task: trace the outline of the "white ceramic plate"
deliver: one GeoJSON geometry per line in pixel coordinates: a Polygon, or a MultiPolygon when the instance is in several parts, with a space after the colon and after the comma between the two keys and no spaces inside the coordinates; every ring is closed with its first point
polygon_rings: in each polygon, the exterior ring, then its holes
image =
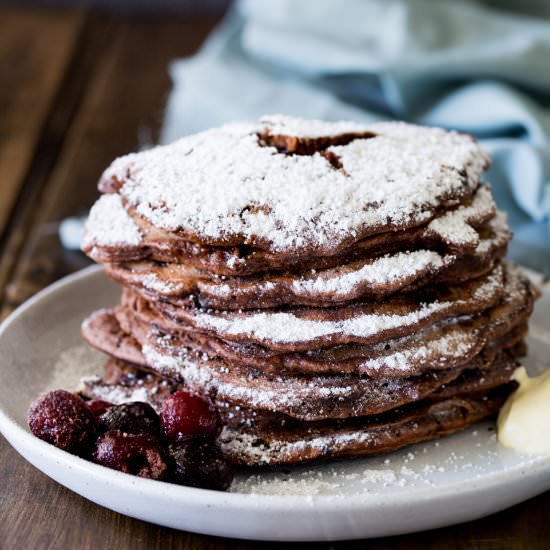
{"type": "MultiPolygon", "coordinates": [[[[126,475],[75,457],[33,437],[26,427],[26,412],[29,402],[42,391],[53,388],[73,389],[82,375],[101,372],[104,357],[82,343],[79,332],[80,323],[92,310],[116,303],[120,289],[95,266],[59,281],[30,300],[10,316],[0,328],[0,429],[7,439],[26,459],[55,480],[88,499],[123,514],[171,527],[208,534],[249,539],[286,540],[334,540],[392,535],[434,528],[477,518],[498,511],[550,489],[550,457],[528,457],[498,447],[493,424],[485,423],[436,443],[421,444],[386,456],[338,462],[321,466],[282,471],[239,474],[229,493],[188,488],[126,475]]],[[[530,350],[526,363],[532,373],[550,364],[550,341],[546,327],[550,326],[550,291],[538,303],[529,340],[530,350]]]]}

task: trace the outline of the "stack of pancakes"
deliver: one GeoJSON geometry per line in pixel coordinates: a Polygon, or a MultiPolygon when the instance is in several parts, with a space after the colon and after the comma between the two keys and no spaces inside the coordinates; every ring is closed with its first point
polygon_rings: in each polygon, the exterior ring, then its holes
{"type": "Polygon", "coordinates": [[[503,259],[510,236],[504,215],[496,210],[489,186],[479,181],[490,160],[469,135],[397,123],[328,123],[273,116],[254,124],[230,124],[161,147],[117,159],[104,174],[98,186],[103,193],[90,212],[83,241],[84,252],[103,264],[108,275],[124,286],[119,306],[92,314],[82,326],[86,341],[110,355],[104,376],[82,380],[83,395],[117,402],[140,399],[158,405],[165,394],[184,387],[212,399],[223,419],[222,448],[233,463],[249,465],[296,463],[320,458],[367,455],[452,433],[495,413],[514,386],[510,380],[523,344],[535,294],[527,280],[503,259]]]}

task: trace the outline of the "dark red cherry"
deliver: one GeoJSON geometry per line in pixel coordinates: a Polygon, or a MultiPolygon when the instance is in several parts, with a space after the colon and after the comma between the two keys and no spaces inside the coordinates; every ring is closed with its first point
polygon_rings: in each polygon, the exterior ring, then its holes
{"type": "Polygon", "coordinates": [[[65,390],[55,390],[44,394],[31,403],[28,412],[28,424],[31,431],[35,436],[64,450],[77,454],[84,454],[95,436],[97,428],[97,421],[83,399],[65,390]]]}
{"type": "Polygon", "coordinates": [[[207,436],[214,438],[218,436],[221,430],[221,424],[219,416],[217,412],[207,400],[195,394],[185,391],[178,391],[167,397],[162,404],[160,412],[160,418],[162,427],[168,439],[173,442],[177,441],[181,437],[198,435],[207,436]]]}
{"type": "Polygon", "coordinates": [[[149,404],[142,402],[131,402],[109,407],[105,413],[100,416],[99,420],[100,428],[104,431],[117,430],[128,433],[136,434],[147,433],[153,436],[158,437],[162,436],[162,432],[159,417],[154,409],[149,404]]]}
{"type": "Polygon", "coordinates": [[[233,479],[234,473],[233,467],[227,462],[217,444],[209,437],[183,437],[177,442],[169,446],[169,453],[174,465],[171,480],[179,484],[184,485],[215,490],[226,490],[230,485],[233,479]]]}
{"type": "Polygon", "coordinates": [[[92,412],[97,419],[106,412],[110,408],[114,405],[113,404],[103,400],[99,399],[88,401],[86,403],[88,407],[92,412]]]}
{"type": "Polygon", "coordinates": [[[95,462],[104,466],[126,473],[150,479],[162,479],[166,476],[168,468],[163,451],[155,437],[149,434],[134,434],[126,433],[116,430],[107,432],[98,438],[93,456],[95,462]]]}

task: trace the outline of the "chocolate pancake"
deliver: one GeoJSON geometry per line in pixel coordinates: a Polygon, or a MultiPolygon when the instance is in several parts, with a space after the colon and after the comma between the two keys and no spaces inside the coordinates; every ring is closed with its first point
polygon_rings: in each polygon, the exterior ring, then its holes
{"type": "Polygon", "coordinates": [[[186,385],[198,393],[208,396],[215,401],[221,400],[256,410],[269,410],[307,421],[331,418],[343,418],[376,414],[407,403],[423,399],[456,379],[465,372],[487,370],[483,376],[487,382],[500,373],[492,368],[497,350],[514,347],[523,337],[524,329],[515,333],[506,334],[502,339],[493,341],[469,361],[463,363],[458,367],[441,370],[429,370],[421,375],[397,378],[359,378],[350,375],[330,376],[311,375],[307,376],[271,376],[237,364],[231,364],[202,355],[193,354],[184,349],[170,349],[170,343],[155,349],[148,342],[125,338],[124,347],[134,346],[134,354],[118,354],[118,343],[123,340],[123,335],[114,333],[110,324],[108,331],[102,332],[102,327],[96,322],[93,326],[89,325],[84,329],[89,341],[104,351],[120,359],[135,358],[137,364],[147,366],[165,377],[186,385]]]}
{"type": "Polygon", "coordinates": [[[266,117],[257,124],[228,125],[179,140],[175,143],[117,159],[105,172],[100,183],[100,189],[116,192],[123,200],[123,206],[161,230],[169,231],[188,241],[214,246],[248,245],[281,253],[299,250],[302,255],[328,255],[381,230],[397,230],[420,225],[429,221],[440,211],[456,205],[476,191],[482,171],[489,165],[489,159],[471,136],[399,123],[378,123],[370,125],[352,125],[355,130],[340,132],[331,124],[280,117],[266,117]],[[281,130],[297,131],[299,135],[291,136],[286,132],[276,133],[291,138],[315,139],[311,143],[323,143],[322,150],[315,150],[312,144],[304,154],[277,149],[266,136],[271,134],[274,119],[281,130]]]}
{"type": "MultiPolygon", "coordinates": [[[[344,456],[360,456],[391,451],[409,444],[438,438],[466,427],[497,412],[509,392],[515,387],[513,383],[494,385],[480,383],[481,378],[470,375],[457,381],[434,399],[416,403],[378,415],[344,420],[328,420],[312,422],[301,422],[280,414],[258,412],[218,402],[218,408],[226,425],[219,439],[225,455],[234,463],[250,466],[301,463],[306,461],[344,456]]],[[[164,396],[182,387],[128,363],[112,360],[107,363],[104,376],[84,379],[79,389],[83,396],[90,399],[101,399],[116,403],[139,400],[145,400],[158,409],[164,396]]],[[[513,370],[514,362],[501,355],[499,368],[509,373],[513,370]]]]}
{"type": "Polygon", "coordinates": [[[514,330],[523,335],[526,321],[532,310],[534,297],[530,282],[513,269],[507,273],[503,295],[499,304],[481,314],[450,319],[437,323],[405,337],[387,340],[376,344],[350,344],[302,352],[284,352],[273,350],[257,345],[243,345],[200,334],[177,331],[161,317],[152,315],[150,309],[140,309],[118,306],[114,311],[94,313],[88,321],[84,333],[85,338],[93,340],[95,335],[106,331],[101,325],[108,326],[115,321],[103,318],[114,315],[125,333],[134,335],[138,341],[165,353],[169,347],[177,351],[183,348],[214,358],[220,358],[232,364],[245,365],[269,374],[313,374],[353,374],[374,377],[400,377],[419,373],[428,370],[454,368],[473,358],[480,350],[492,340],[499,339],[514,330]]]}
{"type": "Polygon", "coordinates": [[[496,415],[515,385],[508,384],[491,391],[457,396],[440,401],[416,403],[405,410],[391,411],[382,417],[354,419],[348,423],[285,425],[276,431],[273,427],[253,425],[249,427],[224,428],[220,438],[220,445],[227,458],[235,464],[253,466],[302,464],[306,462],[346,457],[358,457],[390,452],[411,444],[437,439],[464,429],[482,420],[496,415]]]}
{"type": "Polygon", "coordinates": [[[504,291],[504,274],[508,267],[499,265],[490,273],[478,279],[457,285],[426,287],[412,294],[396,295],[380,303],[362,302],[335,308],[287,308],[279,310],[269,310],[234,312],[207,311],[196,308],[180,308],[166,301],[151,302],[127,289],[123,292],[122,305],[139,309],[149,308],[155,317],[163,317],[166,324],[174,330],[203,334],[242,344],[260,344],[270,349],[284,351],[304,351],[351,343],[370,344],[408,335],[438,321],[464,315],[471,315],[485,311],[499,302],[504,291]]]}
{"type": "Polygon", "coordinates": [[[460,256],[473,251],[479,244],[479,236],[476,230],[495,216],[496,208],[488,186],[482,184],[473,195],[463,199],[459,205],[448,211],[442,210],[437,217],[418,227],[386,230],[353,242],[348,246],[324,255],[305,255],[299,250],[289,250],[284,253],[256,248],[248,244],[230,247],[210,246],[188,241],[172,233],[160,229],[134,214],[133,210],[126,211],[118,195],[105,195],[92,207],[86,228],[83,243],[83,250],[97,262],[118,262],[151,259],[161,262],[180,263],[205,271],[227,276],[244,275],[285,270],[303,271],[311,268],[322,269],[341,265],[352,260],[371,258],[393,251],[413,248],[446,248],[451,253],[460,256]]]}
{"type": "Polygon", "coordinates": [[[396,252],[370,259],[359,260],[340,266],[323,270],[312,270],[305,273],[277,273],[258,275],[251,277],[219,277],[184,264],[139,261],[104,265],[106,273],[121,284],[135,288],[152,299],[167,299],[172,303],[181,307],[197,306],[209,309],[233,310],[238,309],[271,308],[283,305],[307,305],[323,307],[360,299],[379,300],[398,291],[410,291],[431,282],[456,283],[481,276],[491,270],[504,255],[510,234],[503,215],[497,215],[479,230],[480,242],[474,251],[466,254],[444,253],[426,249],[396,252]]]}

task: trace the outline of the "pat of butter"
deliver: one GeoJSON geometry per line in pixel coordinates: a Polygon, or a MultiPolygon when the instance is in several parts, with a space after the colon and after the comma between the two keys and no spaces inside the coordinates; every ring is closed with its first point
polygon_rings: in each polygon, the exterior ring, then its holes
{"type": "Polygon", "coordinates": [[[550,370],[534,378],[529,377],[524,367],[519,367],[514,373],[513,378],[519,383],[519,387],[508,399],[500,411],[498,419],[498,439],[501,444],[516,451],[527,454],[550,454],[550,370]]]}

